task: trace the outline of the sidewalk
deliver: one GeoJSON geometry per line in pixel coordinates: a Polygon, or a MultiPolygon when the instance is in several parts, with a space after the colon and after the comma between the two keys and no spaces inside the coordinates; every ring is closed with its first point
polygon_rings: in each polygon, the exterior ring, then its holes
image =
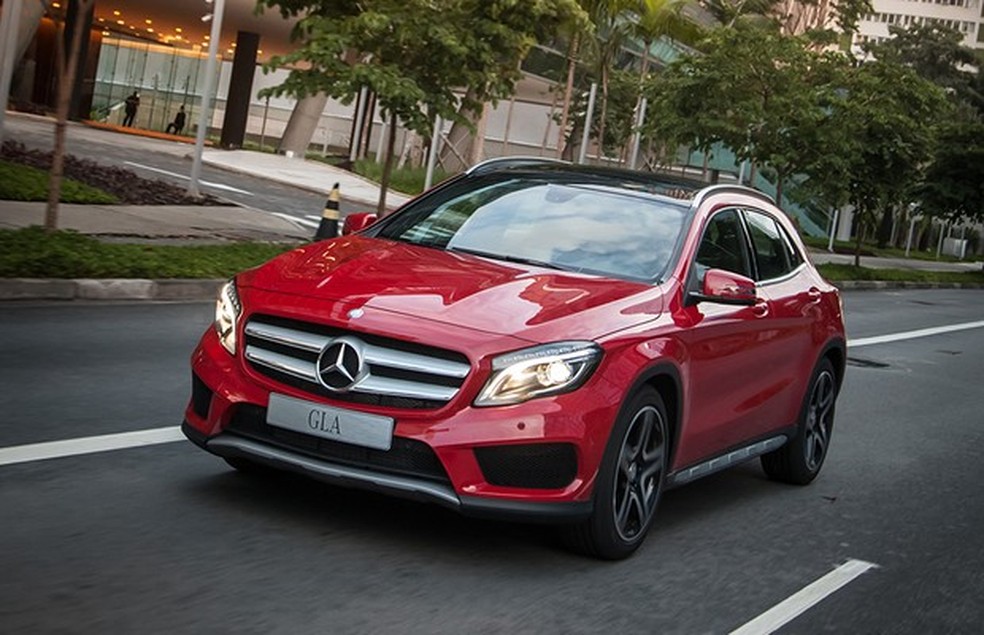
{"type": "MultiPolygon", "coordinates": [[[[198,244],[249,241],[289,242],[311,240],[311,231],[285,219],[268,213],[236,206],[157,206],[60,204],[58,227],[104,238],[130,242],[153,242],[159,244],[198,244]]],[[[0,201],[0,228],[10,229],[44,224],[46,203],[36,202],[0,201]]]]}
{"type": "MultiPolygon", "coordinates": [[[[970,261],[952,262],[903,258],[889,258],[866,256],[861,256],[860,263],[862,267],[877,269],[899,269],[929,271],[978,272],[982,270],[982,263],[978,261],[970,261]]],[[[854,265],[854,256],[850,254],[838,254],[825,251],[811,251],[810,255],[815,264],[839,264],[854,265]]]]}

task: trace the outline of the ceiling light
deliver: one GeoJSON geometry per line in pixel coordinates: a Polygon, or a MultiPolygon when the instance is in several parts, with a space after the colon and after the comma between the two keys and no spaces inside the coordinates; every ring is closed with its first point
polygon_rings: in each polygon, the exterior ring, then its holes
{"type": "Polygon", "coordinates": [[[113,13],[114,16],[119,16],[121,15],[120,11],[116,10],[114,10],[113,13]]]}
{"type": "Polygon", "coordinates": [[[205,41],[210,40],[210,35],[205,35],[204,38],[205,41]]]}
{"type": "Polygon", "coordinates": [[[53,2],[51,6],[54,8],[61,8],[61,4],[57,2],[53,2]]]}
{"type": "Polygon", "coordinates": [[[125,21],[123,20],[119,20],[118,19],[117,24],[122,26],[125,25],[125,21]]]}
{"type": "Polygon", "coordinates": [[[152,28],[147,28],[147,32],[152,33],[153,33],[156,31],[152,28]]]}
{"type": "Polygon", "coordinates": [[[178,33],[182,33],[182,28],[178,27],[179,28],[175,28],[175,32],[178,33]]]}
{"type": "Polygon", "coordinates": [[[206,14],[201,17],[201,21],[204,22],[210,22],[213,16],[212,14],[206,14]]]}
{"type": "Polygon", "coordinates": [[[147,25],[151,25],[153,23],[151,19],[146,19],[145,22],[147,25]]]}

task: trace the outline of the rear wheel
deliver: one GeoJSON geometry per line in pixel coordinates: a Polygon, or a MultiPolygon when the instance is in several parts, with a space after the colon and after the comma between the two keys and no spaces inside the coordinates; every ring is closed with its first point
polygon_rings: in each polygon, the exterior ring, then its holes
{"type": "Polygon", "coordinates": [[[814,372],[806,397],[797,434],[779,449],[762,456],[761,461],[764,470],[770,478],[784,482],[803,485],[810,483],[819,473],[827,454],[831,437],[837,392],[837,383],[833,365],[827,357],[820,361],[814,372]]]}
{"type": "Polygon", "coordinates": [[[653,521],[658,503],[662,493],[668,454],[668,426],[665,407],[659,392],[648,387],[638,392],[623,410],[616,422],[603,459],[596,484],[593,515],[583,523],[565,528],[566,542],[576,551],[600,558],[613,560],[628,557],[641,545],[653,521]]]}

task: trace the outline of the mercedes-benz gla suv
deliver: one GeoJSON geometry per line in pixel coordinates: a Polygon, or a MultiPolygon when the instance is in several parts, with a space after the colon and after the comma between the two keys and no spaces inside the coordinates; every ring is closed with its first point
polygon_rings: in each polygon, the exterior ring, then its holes
{"type": "MultiPolygon", "coordinates": [[[[608,560],[628,556],[644,541],[663,491],[758,456],[769,477],[803,485],[815,479],[826,457],[847,352],[839,294],[813,267],[791,221],[769,198],[749,188],[727,185],[707,186],[645,174],[526,159],[489,161],[435,188],[359,231],[302,247],[238,275],[221,289],[214,322],[192,355],[193,389],[182,429],[193,442],[239,469],[277,468],[345,485],[435,502],[474,516],[559,523],[571,547],[608,560]]],[[[349,219],[355,226],[373,219],[362,216],[349,219]]]]}

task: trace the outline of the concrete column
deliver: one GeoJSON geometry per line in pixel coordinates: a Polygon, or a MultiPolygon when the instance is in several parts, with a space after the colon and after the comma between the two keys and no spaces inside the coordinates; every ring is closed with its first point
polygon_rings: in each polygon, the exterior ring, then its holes
{"type": "Polygon", "coordinates": [[[223,124],[220,139],[220,146],[229,149],[241,148],[243,144],[252,96],[252,87],[260,39],[257,33],[238,31],[223,124]]]}
{"type": "Polygon", "coordinates": [[[327,94],[320,93],[314,95],[310,95],[298,101],[291,115],[278,148],[278,152],[282,154],[290,152],[295,156],[303,157],[320,121],[321,116],[327,104],[328,98],[327,94]]]}
{"type": "Polygon", "coordinates": [[[88,65],[91,52],[91,39],[94,4],[89,6],[85,13],[80,13],[78,0],[70,0],[67,9],[63,43],[66,59],[70,54],[72,41],[77,31],[81,41],[75,75],[74,84],[71,95],[68,118],[76,121],[88,118],[92,100],[92,92],[97,64],[88,65]],[[86,79],[90,90],[85,90],[86,79]],[[88,70],[92,72],[87,77],[88,70]]]}

